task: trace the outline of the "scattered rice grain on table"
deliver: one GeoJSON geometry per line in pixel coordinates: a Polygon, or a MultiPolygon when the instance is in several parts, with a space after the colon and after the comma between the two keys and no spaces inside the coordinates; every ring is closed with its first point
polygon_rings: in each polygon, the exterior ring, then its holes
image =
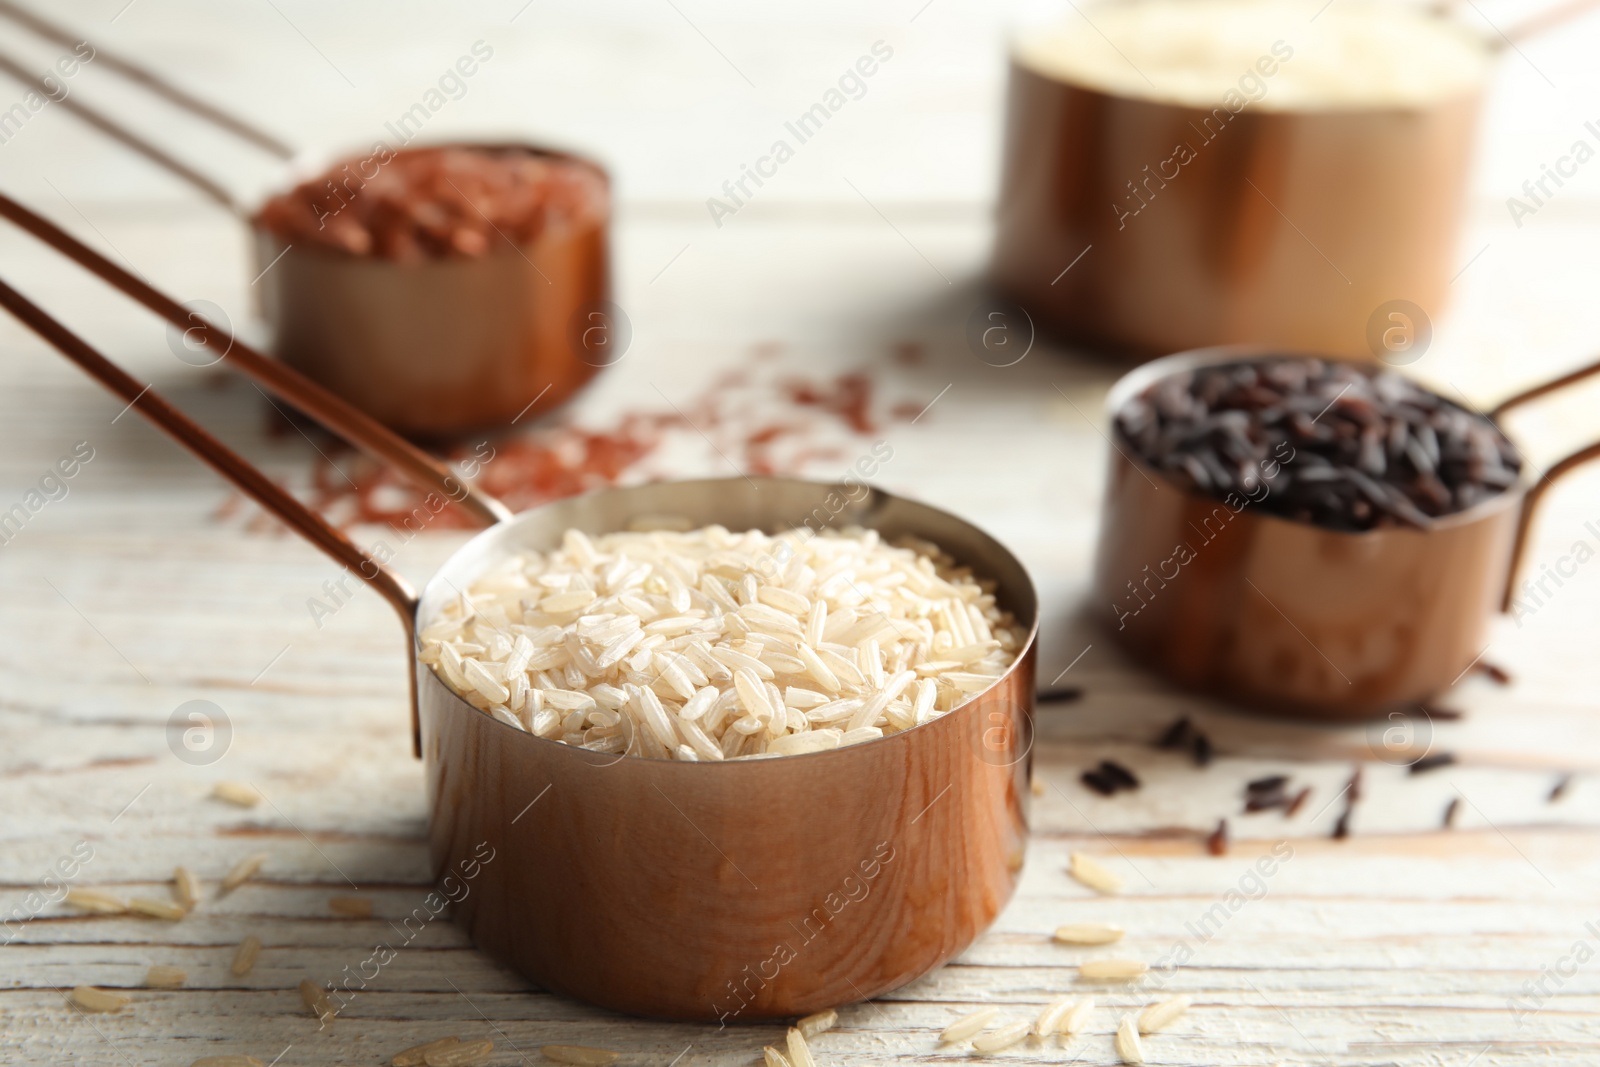
{"type": "Polygon", "coordinates": [[[985,1007],[960,1018],[945,1028],[940,1035],[940,1042],[953,1043],[964,1041],[974,1036],[990,1025],[999,1016],[999,1008],[985,1007]]]}
{"type": "Polygon", "coordinates": [[[193,910],[202,899],[202,888],[199,880],[189,868],[182,866],[177,866],[174,871],[174,886],[175,894],[183,907],[187,910],[193,910]]]}
{"type": "Polygon", "coordinates": [[[424,1067],[427,1053],[460,1044],[460,1037],[451,1035],[409,1047],[393,1055],[391,1059],[391,1067],[424,1067]]]}
{"type": "Polygon", "coordinates": [[[167,921],[179,921],[187,915],[186,909],[178,903],[150,898],[135,898],[129,901],[129,910],[138,914],[167,921]]]}
{"type": "Polygon", "coordinates": [[[1045,1037],[1058,1032],[1078,998],[1067,994],[1047,1003],[1038,1016],[1033,1029],[1035,1035],[1045,1037]]]}
{"type": "Polygon", "coordinates": [[[254,967],[262,948],[262,944],[258,937],[252,934],[247,936],[239,943],[231,960],[230,969],[231,973],[236,976],[242,976],[246,974],[254,967]]]}
{"type": "Polygon", "coordinates": [[[246,783],[230,781],[219,781],[212,788],[212,797],[243,808],[255,807],[262,799],[260,792],[254,787],[246,783]]]}
{"type": "Polygon", "coordinates": [[[491,1039],[479,1039],[426,1050],[423,1054],[424,1064],[428,1067],[477,1067],[487,1062],[493,1052],[494,1044],[491,1039]]]}
{"type": "Polygon", "coordinates": [[[153,965],[148,968],[144,983],[147,987],[171,989],[181,988],[187,980],[187,973],[183,969],[168,965],[153,965]]]}
{"type": "Polygon", "coordinates": [[[373,913],[373,901],[369,897],[349,896],[337,896],[328,898],[329,909],[337,915],[350,918],[370,918],[373,913]]]}
{"type": "Polygon", "coordinates": [[[1121,939],[1125,933],[1123,927],[1113,924],[1068,924],[1057,927],[1053,935],[1055,941],[1066,944],[1085,945],[1098,945],[1112,943],[1121,939]]]}
{"type": "Polygon", "coordinates": [[[545,1057],[555,1062],[571,1065],[575,1067],[605,1067],[620,1058],[621,1052],[595,1047],[568,1045],[543,1045],[541,1051],[545,1057]]]}
{"type": "Polygon", "coordinates": [[[791,1027],[787,1030],[786,1037],[787,1057],[792,1067],[816,1067],[805,1038],[797,1028],[791,1027]]]}
{"type": "Polygon", "coordinates": [[[1063,1034],[1074,1035],[1083,1031],[1087,1026],[1097,1002],[1093,996],[1086,996],[1075,1005],[1061,1021],[1059,1029],[1063,1034]]]}
{"type": "Polygon", "coordinates": [[[980,1054],[992,1054],[1010,1047],[1023,1040],[1031,1030],[1031,1024],[1024,1020],[1010,1022],[975,1037],[972,1043],[974,1050],[980,1054]]]}
{"type": "Polygon", "coordinates": [[[1114,1038],[1115,1050],[1124,1064],[1136,1065],[1145,1063],[1142,1043],[1132,1015],[1123,1015],[1114,1038]]]}
{"type": "Polygon", "coordinates": [[[837,1025],[838,1016],[837,1011],[832,1008],[803,1017],[798,1020],[795,1025],[805,1038],[809,1040],[837,1025]]]}
{"type": "Polygon", "coordinates": [[[126,900],[104,891],[85,888],[71,888],[64,899],[66,903],[81,910],[97,914],[121,914],[127,912],[129,907],[126,900]]]}
{"type": "Polygon", "coordinates": [[[1181,995],[1153,1003],[1144,1008],[1138,1018],[1138,1029],[1143,1034],[1154,1033],[1165,1028],[1184,1014],[1192,1003],[1191,998],[1185,995],[1181,995]]]}
{"type": "Polygon", "coordinates": [[[222,890],[231,890],[236,888],[252,878],[258,873],[268,858],[268,854],[263,852],[249,855],[238,861],[227,873],[222,882],[222,890]]]}
{"type": "Polygon", "coordinates": [[[763,1067],[792,1067],[782,1052],[771,1046],[763,1046],[763,1067]]]}
{"type": "Polygon", "coordinates": [[[568,529],[558,550],[513,556],[484,574],[423,627],[421,657],[450,688],[486,714],[538,736],[603,752],[706,762],[822,751],[903,731],[954,709],[1005,674],[1027,637],[995,601],[993,581],[979,579],[927,541],[883,542],[875,531],[735,532],[712,526],[686,532],[614,533],[593,537],[568,529]]]}
{"type": "Polygon", "coordinates": [[[1122,878],[1085,853],[1075,851],[1070,854],[1069,875],[1082,884],[1103,894],[1113,895],[1121,892],[1124,884],[1122,878]]]}
{"type": "Polygon", "coordinates": [[[1079,965],[1080,976],[1085,979],[1098,980],[1132,980],[1143,976],[1148,970],[1148,965],[1141,961],[1121,958],[1106,958],[1087,961],[1079,965]]]}
{"type": "Polygon", "coordinates": [[[337,1013],[323,986],[311,979],[304,979],[299,984],[299,992],[304,1005],[322,1022],[330,1022],[336,1017],[337,1013]]]}
{"type": "Polygon", "coordinates": [[[71,999],[82,1011],[97,1013],[116,1012],[131,1003],[131,997],[90,986],[77,986],[72,990],[71,999]]]}

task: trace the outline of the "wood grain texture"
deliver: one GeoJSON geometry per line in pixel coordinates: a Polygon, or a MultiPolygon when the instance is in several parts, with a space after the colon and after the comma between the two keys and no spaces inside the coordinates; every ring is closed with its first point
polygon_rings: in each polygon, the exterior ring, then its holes
{"type": "MultiPolygon", "coordinates": [[[[1057,994],[1082,990],[1101,999],[1088,1032],[1066,1046],[1028,1042],[1000,1054],[1005,1061],[1110,1063],[1117,1018],[1162,995],[1191,994],[1190,1013],[1144,1043],[1152,1064],[1569,1064],[1600,1058],[1600,789],[1599,566],[1583,564],[1520,620],[1501,619],[1484,657],[1514,674],[1508,688],[1471,675],[1441,701],[1466,717],[1413,728],[1403,748],[1455,752],[1458,764],[1411,776],[1377,730],[1277,722],[1175,692],[1135,670],[1088,620],[1085,598],[1105,455],[1100,402],[1117,366],[1043,344],[1004,371],[976,361],[962,340],[990,243],[986,209],[999,90],[998,14],[943,1],[869,13],[823,3],[777,33],[773,17],[700,4],[644,12],[540,4],[468,17],[399,4],[379,21],[283,0],[282,9],[140,4],[110,25],[119,2],[63,5],[59,13],[315,147],[367,141],[475,37],[492,33],[502,56],[438,129],[536,132],[597,149],[619,168],[618,297],[635,323],[634,348],[567,413],[588,426],[691,395],[725,369],[757,368],[756,404],[776,403],[782,377],[870,370],[882,405],[931,405],[916,422],[890,425],[883,484],[972,518],[1010,545],[1034,572],[1046,605],[1039,675],[1085,689],[1083,701],[1040,708],[1032,839],[1018,895],[987,935],[950,965],[873,1003],[850,1006],[813,1046],[819,1065],[967,1060],[969,1051],[936,1045],[938,1028],[985,1003],[1024,1019],[1057,994]],[[893,41],[898,66],[727,226],[712,227],[702,201],[877,37],[893,41]],[[1300,814],[1241,814],[1245,781],[1280,772],[1314,789],[1300,814]],[[1129,989],[1076,981],[1079,961],[1108,954],[1183,964],[1129,989]],[[1182,713],[1213,737],[1219,758],[1205,771],[1148,743],[1182,713]],[[1127,880],[1123,896],[1099,897],[1065,876],[1070,851],[1089,850],[1127,880]],[[1134,768],[1144,788],[1108,800],[1083,788],[1077,775],[1103,757],[1134,768]],[[1112,948],[1067,948],[1048,936],[1062,922],[1119,922],[1128,936],[1112,948]],[[1329,840],[1353,766],[1366,768],[1349,840],[1329,840]],[[1234,839],[1228,856],[1207,857],[1201,839],[1226,816],[1234,839]],[[750,94],[708,40],[761,86],[750,94]],[[920,364],[894,358],[900,342],[921,345],[920,364]],[[1293,849],[1262,877],[1258,859],[1293,849]]],[[[485,960],[445,918],[406,926],[429,892],[421,768],[409,755],[402,637],[385,605],[364,592],[318,626],[305,604],[337,570],[303,544],[217,511],[229,495],[214,478],[8,321],[0,321],[0,511],[16,502],[79,440],[96,456],[0,553],[0,922],[0,1062],[142,1067],[235,1052],[287,1064],[372,1064],[442,1034],[495,1040],[494,1064],[539,1064],[544,1043],[613,1047],[626,1065],[753,1065],[782,1028],[669,1025],[612,1016],[544,993],[485,960]],[[90,848],[72,883],[167,900],[176,864],[196,870],[207,896],[183,921],[84,915],[48,898],[52,865],[90,848]],[[234,731],[224,759],[193,766],[169,747],[168,720],[186,700],[216,703],[234,731]],[[358,972],[380,943],[399,951],[322,1031],[295,987],[358,972]],[[80,983],[127,991],[134,1003],[116,1014],[82,1015],[64,995],[80,983]],[[209,796],[217,780],[250,781],[267,799],[245,810],[209,796]],[[257,850],[269,857],[257,879],[219,896],[229,866],[257,850]],[[229,973],[234,947],[249,933],[265,946],[248,975],[229,973]],[[188,972],[180,990],[140,988],[154,963],[188,972]],[[371,919],[336,915],[330,897],[370,897],[371,919]]],[[[1507,222],[1498,185],[1481,196],[1462,248],[1458,294],[1417,374],[1483,401],[1580,362],[1600,340],[1594,201],[1575,186],[1521,229],[1507,222]]],[[[7,188],[180,298],[205,297],[253,329],[242,229],[49,110],[4,148],[7,188]]],[[[295,491],[304,491],[319,441],[269,430],[265,404],[245,382],[174,360],[159,324],[9,233],[0,238],[0,272],[295,491]]],[[[1510,63],[1485,138],[1486,178],[1511,188],[1575,132],[1539,111],[1549,90],[1536,72],[1510,63]]],[[[1562,482],[1535,532],[1534,575],[1598,536],[1600,471],[1562,482]]],[[[1540,462],[1593,434],[1592,394],[1515,425],[1540,462]]],[[[629,478],[732,473],[727,460],[689,429],[673,433],[629,478]]],[[[1563,87],[1591,78],[1594,32],[1575,30],[1560,42],[1523,47],[1563,87]]],[[[464,537],[430,530],[405,546],[395,563],[422,580],[464,537]]],[[[872,438],[833,433],[846,461],[814,460],[805,473],[834,477],[872,438]]],[[[166,114],[140,97],[115,95],[108,106],[158,124],[166,114]]],[[[242,155],[227,166],[247,186],[261,167],[242,155]]],[[[90,67],[78,88],[103,94],[115,86],[90,67]]],[[[50,49],[17,42],[43,69],[50,49]]]]}

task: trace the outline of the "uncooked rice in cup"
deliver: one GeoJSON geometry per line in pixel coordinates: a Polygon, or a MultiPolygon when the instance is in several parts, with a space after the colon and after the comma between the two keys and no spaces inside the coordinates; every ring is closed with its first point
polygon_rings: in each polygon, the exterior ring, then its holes
{"type": "Polygon", "coordinates": [[[606,753],[700,762],[820,752],[906,730],[953,710],[999,679],[1021,651],[1026,635],[996,603],[993,581],[980,580],[931,543],[907,539],[890,546],[873,530],[740,532],[712,526],[690,531],[621,532],[592,537],[570,528],[557,551],[512,556],[484,574],[424,627],[420,656],[452,691],[498,720],[541,737],[606,753]]]}

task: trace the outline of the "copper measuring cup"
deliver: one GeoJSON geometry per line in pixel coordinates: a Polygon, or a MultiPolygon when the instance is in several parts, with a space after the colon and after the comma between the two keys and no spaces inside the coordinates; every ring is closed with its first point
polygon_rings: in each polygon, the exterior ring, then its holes
{"type": "MultiPolygon", "coordinates": [[[[624,528],[635,516],[669,514],[737,529],[799,526],[848,487],[774,478],[677,482],[601,491],[503,518],[452,555],[418,596],[411,585],[2,281],[0,304],[273,514],[374,587],[395,609],[410,637],[414,738],[426,767],[433,874],[475,944],[544,987],[617,1010],[664,1017],[734,1022],[792,1015],[873,997],[905,983],[958,954],[991,923],[1016,888],[1025,847],[1038,610],[1032,579],[1009,551],[982,531],[942,511],[874,490],[833,520],[932,540],[998,584],[997,596],[1030,633],[1018,659],[996,683],[956,710],[908,731],[831,752],[756,761],[693,763],[606,755],[536,737],[475,710],[418,661],[417,633],[456,591],[509,552],[553,548],[569,526],[596,533],[624,528]]],[[[262,383],[308,412],[317,408],[318,387],[277,366],[278,381],[262,383]]],[[[135,295],[141,286],[78,245],[73,256],[135,295]]],[[[30,229],[62,247],[73,240],[36,218],[30,229]]],[[[181,322],[185,311],[158,295],[148,305],[181,322]]],[[[417,481],[449,492],[448,480],[413,467],[417,481]]],[[[233,339],[211,326],[205,340],[222,347],[233,339]]],[[[479,514],[504,515],[504,508],[482,497],[479,514]]],[[[323,413],[340,418],[340,402],[324,396],[323,413]]]]}
{"type": "MultiPolygon", "coordinates": [[[[518,245],[507,239],[485,256],[402,263],[289,244],[256,222],[257,212],[215,179],[71,95],[58,105],[172,173],[250,225],[261,309],[270,329],[272,354],[385,425],[416,438],[442,439],[485,428],[501,428],[561,405],[620,354],[625,328],[610,301],[609,197],[568,226],[550,227],[530,244],[518,245]]],[[[136,63],[97,49],[95,61],[288,165],[298,180],[318,176],[322,168],[254,125],[186,92],[136,63]]],[[[0,0],[0,14],[48,40],[71,48],[81,38],[7,0],[0,0]]],[[[429,147],[515,148],[589,169],[608,190],[610,180],[598,163],[532,144],[429,145],[429,147]]],[[[25,66],[0,54],[0,70],[48,95],[48,88],[25,66]]]]}
{"type": "MultiPolygon", "coordinates": [[[[1096,609],[1120,643],[1163,676],[1183,687],[1273,712],[1325,718],[1367,718],[1391,706],[1420,702],[1451,686],[1483,653],[1493,612],[1507,609],[1537,506],[1556,478],[1600,453],[1597,443],[1562,459],[1533,480],[1524,469],[1520,483],[1464,511],[1434,520],[1431,529],[1385,528],[1356,533],[1332,530],[1244,508],[1237,513],[1213,497],[1186,489],[1116,444],[1111,450],[1093,582],[1096,609]],[[1194,552],[1173,579],[1161,572],[1179,544],[1194,552]]],[[[1284,353],[1252,346],[1214,348],[1181,353],[1143,365],[1120,378],[1107,397],[1112,422],[1125,403],[1162,379],[1203,367],[1284,353]]],[[[1513,396],[1486,413],[1492,422],[1532,400],[1600,371],[1596,363],[1513,396]]]]}
{"type": "MultiPolygon", "coordinates": [[[[1399,310],[1418,328],[1416,309],[1436,315],[1447,301],[1482,96],[1472,89],[1424,106],[1273,110],[1246,107],[1222,121],[1211,110],[1103,91],[1051,77],[1012,56],[992,276],[996,288],[1061,337],[1140,359],[1216,344],[1255,343],[1369,359],[1380,353],[1389,310],[1399,310]],[[1195,158],[1170,167],[1178,145],[1187,145],[1195,158]]],[[[1512,30],[1484,48],[1499,50],[1594,5],[1592,0],[1578,0],[1512,30]]]]}

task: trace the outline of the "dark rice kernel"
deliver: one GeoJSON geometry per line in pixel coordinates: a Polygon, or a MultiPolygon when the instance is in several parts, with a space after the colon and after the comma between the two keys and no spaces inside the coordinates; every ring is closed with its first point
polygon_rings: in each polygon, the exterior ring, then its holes
{"type": "Polygon", "coordinates": [[[1330,529],[1355,532],[1386,527],[1428,528],[1435,519],[1471,508],[1516,484],[1523,464],[1513,445],[1489,420],[1389,370],[1303,357],[1279,357],[1217,365],[1175,374],[1156,382],[1125,404],[1114,419],[1117,436],[1146,463],[1185,488],[1238,507],[1248,505],[1277,516],[1330,529]]]}
{"type": "Polygon", "coordinates": [[[1141,783],[1138,778],[1129,770],[1120,764],[1109,760],[1103,760],[1100,764],[1098,770],[1105,777],[1117,783],[1119,788],[1130,789],[1138,789],[1141,783]]]}
{"type": "Polygon", "coordinates": [[[1087,770],[1080,775],[1080,779],[1087,788],[1103,796],[1113,796],[1118,790],[1118,784],[1110,778],[1098,770],[1087,770]]]}
{"type": "Polygon", "coordinates": [[[1226,854],[1228,850],[1229,838],[1228,826],[1226,818],[1218,821],[1216,829],[1208,837],[1206,841],[1208,853],[1213,856],[1221,856],[1226,854]]]}

